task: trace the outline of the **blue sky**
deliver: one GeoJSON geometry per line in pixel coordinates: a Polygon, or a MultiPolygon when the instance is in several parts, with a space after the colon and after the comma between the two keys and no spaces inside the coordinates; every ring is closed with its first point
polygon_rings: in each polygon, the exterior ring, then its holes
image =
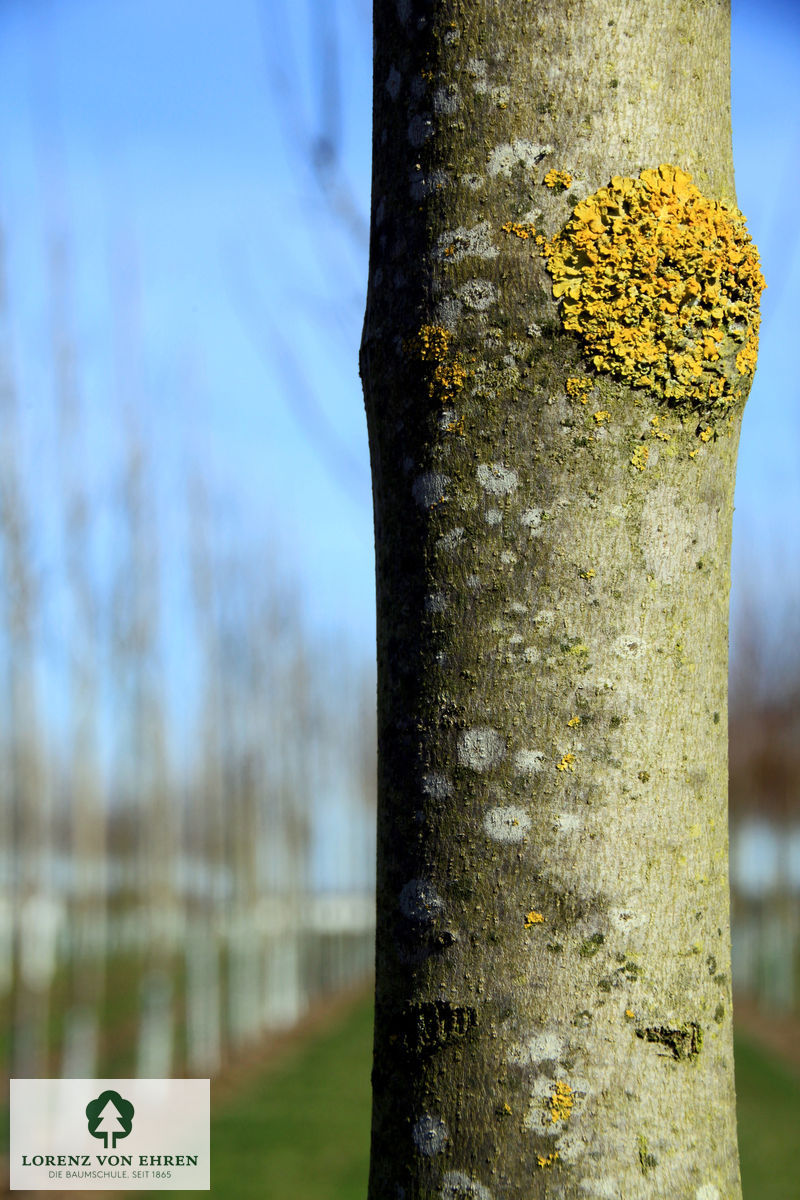
{"type": "MultiPolygon", "coordinates": [[[[0,8],[0,219],[6,235],[14,359],[23,412],[26,463],[33,479],[53,469],[57,460],[48,325],[46,244],[49,228],[66,231],[72,266],[70,303],[85,415],[85,448],[79,468],[98,497],[109,496],[122,456],[121,425],[110,395],[126,394],[155,440],[162,542],[177,545],[184,534],[179,481],[190,461],[225,499],[229,530],[257,555],[267,545],[301,587],[312,621],[326,635],[342,631],[369,656],[374,636],[372,534],[367,444],[356,359],[366,277],[366,254],[332,216],[306,160],[305,139],[337,121],[320,99],[320,43],[330,8],[287,0],[7,0],[0,8]]],[[[738,475],[735,538],[734,608],[749,586],[763,610],[775,615],[800,592],[798,519],[800,492],[796,314],[800,300],[800,248],[794,216],[800,158],[800,12],[795,4],[734,0],[733,79],[735,153],[738,196],[762,255],[767,284],[759,370],[745,419],[738,475]]],[[[368,0],[341,0],[336,14],[344,64],[340,129],[344,169],[365,212],[369,194],[370,29],[368,0]]],[[[38,514],[45,530],[54,519],[41,495],[38,514]]],[[[180,588],[175,583],[173,623],[179,625],[180,588]]]]}

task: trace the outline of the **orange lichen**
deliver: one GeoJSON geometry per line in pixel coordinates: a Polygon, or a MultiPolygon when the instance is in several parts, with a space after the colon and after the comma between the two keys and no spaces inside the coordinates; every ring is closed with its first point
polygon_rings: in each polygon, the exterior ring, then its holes
{"type": "Polygon", "coordinates": [[[737,383],[754,372],[758,341],[760,293],[765,286],[757,252],[740,211],[727,200],[711,200],[703,195],[686,172],[667,164],[643,171],[637,179],[614,176],[608,185],[578,203],[562,233],[544,246],[555,298],[560,300],[563,327],[578,334],[594,367],[632,385],[647,388],[673,403],[684,402],[695,408],[724,407],[732,401],[737,383]]]}
{"type": "Polygon", "coordinates": [[[546,173],[543,181],[546,186],[550,188],[554,188],[558,187],[562,189],[569,187],[572,182],[572,177],[567,171],[552,169],[546,173]]]}
{"type": "Polygon", "coordinates": [[[444,327],[431,325],[423,325],[415,337],[406,341],[406,348],[409,352],[416,353],[420,359],[431,371],[428,386],[429,396],[443,400],[450,400],[455,392],[462,388],[468,376],[468,372],[458,356],[451,353],[450,348],[452,333],[444,327]]]}
{"type": "Polygon", "coordinates": [[[585,377],[571,377],[566,380],[565,389],[568,395],[573,399],[579,399],[581,403],[587,403],[588,397],[588,393],[591,389],[592,385],[592,381],[585,377]]]}
{"type": "Polygon", "coordinates": [[[537,1154],[537,1162],[540,1168],[545,1168],[551,1166],[559,1157],[558,1151],[554,1151],[546,1156],[537,1154]]]}
{"type": "Polygon", "coordinates": [[[508,233],[525,240],[535,235],[536,231],[534,226],[529,223],[517,222],[507,222],[501,227],[503,232],[508,233]]]}
{"type": "Polygon", "coordinates": [[[556,765],[556,769],[560,771],[574,771],[575,754],[567,752],[556,765]]]}
{"type": "Polygon", "coordinates": [[[570,1085],[562,1081],[556,1081],[549,1102],[551,1121],[556,1123],[568,1120],[574,1106],[574,1095],[570,1085]]]}
{"type": "Polygon", "coordinates": [[[535,911],[531,911],[526,915],[525,922],[525,928],[527,929],[544,922],[544,915],[535,911]]]}

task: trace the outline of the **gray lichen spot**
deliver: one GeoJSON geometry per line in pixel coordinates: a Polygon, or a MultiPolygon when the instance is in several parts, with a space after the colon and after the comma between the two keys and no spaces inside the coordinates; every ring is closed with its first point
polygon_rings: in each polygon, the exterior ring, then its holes
{"type": "Polygon", "coordinates": [[[498,525],[502,522],[502,511],[496,508],[492,508],[485,511],[484,518],[486,523],[493,526],[498,525]]]}
{"type": "Polygon", "coordinates": [[[424,508],[428,508],[442,501],[445,497],[446,488],[450,481],[449,477],[443,474],[430,472],[417,477],[412,487],[412,494],[418,505],[424,508]]]}
{"type": "Polygon", "coordinates": [[[505,565],[514,565],[518,560],[517,556],[512,550],[505,550],[501,552],[500,561],[505,565]]]}
{"type": "Polygon", "coordinates": [[[438,915],[443,911],[444,905],[435,887],[430,881],[417,879],[413,879],[404,885],[400,893],[398,902],[401,913],[410,920],[419,923],[431,924],[438,915]]]}
{"type": "Polygon", "coordinates": [[[462,303],[454,296],[445,296],[437,305],[435,311],[435,323],[451,331],[455,330],[461,317],[463,309],[462,303]]]}
{"type": "Polygon", "coordinates": [[[458,290],[458,297],[467,308],[482,312],[490,308],[497,300],[497,289],[490,281],[481,279],[473,279],[462,285],[458,290]]]}
{"type": "Polygon", "coordinates": [[[443,800],[449,797],[452,793],[453,789],[451,781],[444,774],[437,772],[429,772],[422,777],[422,790],[424,794],[433,799],[443,800]]]}
{"type": "Polygon", "coordinates": [[[543,768],[545,761],[545,756],[542,751],[530,749],[523,749],[514,754],[514,769],[518,774],[527,775],[539,773],[543,768]]]}
{"type": "Polygon", "coordinates": [[[579,832],[583,828],[583,823],[580,817],[576,813],[563,812],[554,814],[553,819],[554,826],[558,832],[568,834],[579,832]]]}
{"type": "Polygon", "coordinates": [[[620,908],[609,908],[607,915],[608,919],[612,926],[620,932],[629,932],[634,929],[647,925],[648,918],[646,912],[638,912],[632,905],[620,908]]]}
{"type": "Polygon", "coordinates": [[[419,201],[435,192],[444,188],[452,181],[449,173],[442,169],[435,169],[425,176],[419,171],[412,173],[410,181],[410,194],[414,200],[419,201]]]}
{"type": "Polygon", "coordinates": [[[447,607],[447,598],[444,592],[438,591],[425,597],[424,607],[426,612],[431,613],[440,613],[445,611],[447,607]]]}
{"type": "Polygon", "coordinates": [[[433,132],[433,122],[429,113],[418,113],[412,117],[408,127],[408,139],[413,147],[418,148],[422,146],[427,139],[433,132]]]}
{"type": "MultiPolygon", "coordinates": [[[[512,1047],[509,1053],[508,1061],[515,1065],[530,1065],[545,1061],[558,1061],[564,1052],[566,1045],[565,1039],[557,1033],[550,1031],[537,1031],[529,1036],[525,1041],[512,1047]]],[[[552,1085],[550,1081],[542,1080],[539,1085],[545,1095],[549,1095],[552,1085]]]]}
{"type": "Polygon", "coordinates": [[[517,843],[523,841],[531,826],[531,819],[524,810],[516,806],[497,806],[487,811],[484,817],[483,827],[489,837],[496,841],[507,843],[517,843]]]}
{"type": "Polygon", "coordinates": [[[489,1189],[482,1184],[474,1180],[464,1172],[458,1171],[448,1171],[443,1177],[441,1193],[441,1200],[492,1200],[492,1195],[489,1189]]]}
{"type": "Polygon", "coordinates": [[[637,634],[624,634],[612,641],[610,649],[612,653],[617,657],[623,659],[628,659],[646,649],[646,645],[637,634]]]}
{"type": "Polygon", "coordinates": [[[458,759],[461,764],[477,772],[485,772],[500,762],[505,754],[505,741],[495,729],[487,727],[478,727],[463,731],[458,740],[458,759]]]}
{"type": "Polygon", "coordinates": [[[552,152],[552,146],[548,144],[537,144],[528,139],[516,139],[510,143],[504,143],[494,148],[490,153],[487,166],[488,172],[491,177],[499,175],[509,175],[514,167],[521,163],[526,170],[530,170],[552,152]]]}
{"type": "Polygon", "coordinates": [[[530,508],[523,512],[520,519],[522,524],[527,528],[530,536],[539,536],[543,531],[543,510],[539,508],[530,508]]]}
{"type": "Polygon", "coordinates": [[[494,259],[498,254],[498,249],[491,240],[492,226],[487,219],[470,228],[461,226],[440,236],[437,242],[437,256],[441,261],[453,264],[471,256],[486,259],[494,259]]]}
{"type": "Polygon", "coordinates": [[[441,88],[436,91],[433,102],[434,110],[438,115],[452,115],[457,112],[461,104],[461,94],[456,84],[451,84],[446,87],[441,88]]]}
{"type": "Polygon", "coordinates": [[[532,664],[541,660],[541,652],[537,647],[531,646],[527,646],[524,651],[524,655],[525,661],[532,664]]]}
{"type": "Polygon", "coordinates": [[[485,61],[472,56],[466,63],[466,71],[471,78],[474,91],[478,94],[485,94],[489,89],[489,84],[487,78],[487,65],[485,61]]]}
{"type": "Polygon", "coordinates": [[[477,469],[478,482],[484,491],[493,496],[502,496],[507,495],[516,489],[519,481],[517,472],[506,467],[501,463],[492,463],[490,464],[480,464],[477,469]]]}
{"type": "Polygon", "coordinates": [[[721,1200],[721,1194],[718,1188],[713,1183],[706,1183],[696,1190],[695,1196],[695,1200],[721,1200]]]}
{"type": "Polygon", "coordinates": [[[426,1156],[433,1156],[442,1150],[449,1136],[445,1123],[440,1118],[425,1115],[414,1124],[412,1131],[412,1139],[419,1152],[426,1156]]]}
{"type": "Polygon", "coordinates": [[[395,101],[399,93],[402,82],[402,76],[396,67],[392,66],[385,84],[387,92],[392,100],[395,101]]]}
{"type": "Polygon", "coordinates": [[[621,1200],[622,1193],[616,1180],[609,1177],[597,1178],[584,1177],[579,1184],[579,1189],[597,1200],[621,1200]]]}
{"type": "Polygon", "coordinates": [[[437,540],[437,545],[442,551],[451,552],[463,541],[465,532],[463,527],[457,527],[440,536],[437,540]]]}

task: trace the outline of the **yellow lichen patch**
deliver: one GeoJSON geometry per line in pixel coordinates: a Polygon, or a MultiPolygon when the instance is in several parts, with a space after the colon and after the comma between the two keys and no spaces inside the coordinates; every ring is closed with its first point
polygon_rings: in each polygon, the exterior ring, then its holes
{"type": "Polygon", "coordinates": [[[629,1008],[625,1010],[625,1017],[628,1019],[633,1019],[635,1015],[634,1011],[629,1008]]]}
{"type": "Polygon", "coordinates": [[[741,374],[753,374],[755,370],[758,348],[758,337],[757,332],[750,336],[745,344],[737,354],[736,359],[736,364],[737,368],[741,374]]]}
{"type": "Polygon", "coordinates": [[[610,183],[577,204],[567,225],[544,249],[564,327],[577,333],[594,367],[632,385],[646,388],[673,403],[683,403],[695,408],[724,407],[733,400],[736,381],[754,372],[758,340],[760,295],[764,285],[757,249],[751,240],[742,214],[733,204],[704,197],[687,173],[666,163],[635,178],[613,177],[610,183]]]}
{"type": "Polygon", "coordinates": [[[714,436],[715,431],[712,427],[708,427],[700,430],[699,436],[700,440],[705,443],[709,442],[714,436]]]}
{"type": "Polygon", "coordinates": [[[465,435],[465,419],[463,413],[462,415],[445,426],[445,432],[454,432],[463,438],[465,435]]]}
{"type": "Polygon", "coordinates": [[[546,186],[550,188],[554,188],[558,187],[564,189],[570,186],[572,182],[572,177],[567,171],[552,169],[546,173],[543,181],[546,186]]]}
{"type": "Polygon", "coordinates": [[[611,415],[610,411],[604,410],[597,410],[593,415],[596,423],[601,424],[606,420],[610,419],[611,415]]]}
{"type": "MultiPolygon", "coordinates": [[[[570,718],[567,723],[568,727],[573,728],[578,727],[581,723],[581,718],[577,715],[570,718]]],[[[594,572],[591,573],[594,574],[594,572]]]]}
{"type": "Polygon", "coordinates": [[[537,1155],[537,1162],[540,1168],[544,1168],[552,1166],[555,1161],[558,1160],[559,1155],[558,1151],[554,1151],[546,1156],[541,1155],[537,1155]]]}
{"type": "Polygon", "coordinates": [[[525,928],[527,929],[544,922],[544,918],[543,914],[532,910],[526,915],[525,922],[525,928]]]}
{"type": "Polygon", "coordinates": [[[580,578],[590,580],[594,578],[596,574],[595,570],[592,568],[585,570],[581,570],[579,573],[580,578]]]}
{"type": "Polygon", "coordinates": [[[634,451],[630,460],[631,465],[640,471],[644,471],[649,457],[649,451],[648,447],[644,445],[639,445],[634,451]]]}
{"type": "Polygon", "coordinates": [[[529,223],[513,222],[508,222],[502,226],[502,231],[525,240],[535,235],[535,227],[529,223]]]}
{"type": "Polygon", "coordinates": [[[661,425],[661,418],[657,415],[652,417],[650,423],[652,427],[651,431],[654,437],[655,437],[668,443],[671,439],[671,435],[664,430],[661,425]]]}
{"type": "Polygon", "coordinates": [[[429,396],[449,401],[455,392],[462,388],[468,376],[468,372],[458,356],[451,353],[450,348],[452,333],[444,327],[424,324],[415,336],[405,343],[405,347],[408,352],[415,353],[428,368],[432,370],[428,385],[429,396]]]}
{"type": "Polygon", "coordinates": [[[562,1081],[556,1081],[549,1102],[550,1115],[553,1123],[567,1120],[571,1114],[574,1104],[574,1094],[569,1084],[562,1081]]]}
{"type": "Polygon", "coordinates": [[[567,752],[556,765],[556,769],[560,771],[574,771],[575,754],[567,752]]]}
{"type": "Polygon", "coordinates": [[[568,396],[573,399],[578,399],[582,403],[587,403],[588,393],[591,389],[592,385],[592,381],[585,377],[571,377],[566,380],[565,387],[568,396]]]}

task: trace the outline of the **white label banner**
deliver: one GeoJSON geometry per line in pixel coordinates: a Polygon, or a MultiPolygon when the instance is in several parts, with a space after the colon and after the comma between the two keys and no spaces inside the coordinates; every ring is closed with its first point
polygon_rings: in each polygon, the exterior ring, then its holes
{"type": "Polygon", "coordinates": [[[10,1190],[208,1190],[210,1186],[210,1083],[208,1079],[11,1079],[10,1084],[10,1190]]]}

